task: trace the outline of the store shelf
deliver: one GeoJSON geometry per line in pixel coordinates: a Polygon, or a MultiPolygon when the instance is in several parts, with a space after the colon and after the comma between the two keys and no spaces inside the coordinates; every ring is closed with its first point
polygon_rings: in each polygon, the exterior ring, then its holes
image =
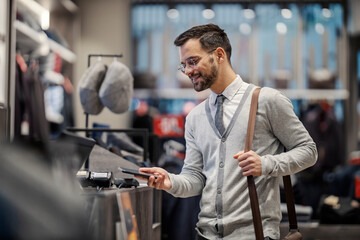
{"type": "Polygon", "coordinates": [[[33,29],[24,23],[18,20],[15,20],[14,25],[14,26],[16,30],[16,39],[17,43],[21,44],[21,46],[27,47],[33,49],[34,49],[40,46],[40,45],[44,45],[48,44],[48,39],[47,35],[43,32],[38,32],[33,29]]]}
{"type": "MultiPolygon", "coordinates": [[[[360,235],[360,229],[358,224],[321,224],[317,222],[299,222],[298,225],[300,231],[304,239],[317,239],[336,240],[340,239],[353,240],[358,240],[360,235]]],[[[286,221],[286,223],[280,223],[280,230],[281,236],[285,236],[289,231],[289,225],[286,221]]]]}
{"type": "Polygon", "coordinates": [[[211,91],[207,90],[201,92],[197,92],[193,89],[192,88],[186,89],[177,89],[174,88],[170,89],[135,89],[134,92],[133,97],[136,98],[144,99],[148,98],[169,99],[193,99],[202,100],[208,97],[208,96],[210,92],[211,91]]]}
{"type": "Polygon", "coordinates": [[[16,30],[16,41],[18,45],[22,49],[26,52],[30,50],[33,50],[41,48],[42,49],[39,54],[43,56],[47,55],[49,52],[49,50],[56,52],[60,55],[62,59],[70,63],[74,63],[76,59],[76,55],[71,51],[53,40],[48,38],[44,32],[38,32],[33,29],[26,24],[18,20],[14,20],[14,26],[16,30]]]}
{"type": "Polygon", "coordinates": [[[284,93],[284,95],[293,100],[298,100],[302,99],[307,100],[343,100],[348,99],[349,95],[349,91],[342,89],[277,89],[280,91],[284,93]]]}
{"type": "Polygon", "coordinates": [[[62,58],[64,60],[70,63],[71,63],[75,62],[76,58],[76,56],[73,52],[51,39],[48,39],[50,45],[50,49],[55,52],[57,52],[62,58]]]}
{"type": "MultiPolygon", "coordinates": [[[[189,88],[190,89],[135,89],[133,96],[136,98],[144,99],[148,98],[171,99],[196,99],[201,100],[207,98],[210,92],[209,90],[201,92],[197,92],[193,89],[189,88]]],[[[284,95],[293,100],[298,100],[302,99],[307,100],[344,100],[349,97],[349,93],[347,90],[339,89],[340,90],[332,89],[277,89],[285,94],[284,95]]]]}
{"type": "Polygon", "coordinates": [[[44,14],[47,14],[48,10],[41,5],[37,2],[33,0],[18,0],[17,3],[17,8],[24,11],[29,12],[39,20],[39,22],[40,22],[44,14]]]}

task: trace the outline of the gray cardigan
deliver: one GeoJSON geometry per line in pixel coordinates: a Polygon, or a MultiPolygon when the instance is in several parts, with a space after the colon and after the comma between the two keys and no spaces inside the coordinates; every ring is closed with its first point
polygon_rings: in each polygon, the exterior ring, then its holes
{"type": "MultiPolygon", "coordinates": [[[[228,127],[221,137],[210,114],[208,100],[201,103],[193,109],[186,119],[185,133],[186,145],[186,155],[182,172],[178,175],[170,174],[170,179],[172,183],[172,187],[168,192],[177,197],[188,197],[202,194],[200,205],[201,209],[197,226],[198,233],[210,239],[255,239],[254,230],[246,177],[242,173],[237,160],[232,157],[239,151],[244,150],[251,96],[255,85],[249,85],[228,127]]],[[[272,238],[279,239],[279,226],[281,218],[279,184],[280,176],[296,173],[315,164],[317,157],[316,145],[294,112],[291,102],[280,92],[274,89],[263,87],[260,93],[252,150],[261,156],[262,170],[262,176],[254,178],[259,198],[260,211],[263,223],[264,235],[272,238]],[[283,152],[285,146],[288,152],[283,152]]]]}

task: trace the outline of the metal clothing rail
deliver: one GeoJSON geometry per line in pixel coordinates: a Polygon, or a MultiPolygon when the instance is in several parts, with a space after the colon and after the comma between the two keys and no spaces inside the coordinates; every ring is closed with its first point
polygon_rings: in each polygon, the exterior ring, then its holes
{"type": "Polygon", "coordinates": [[[121,54],[89,54],[88,57],[88,67],[90,66],[90,62],[92,57],[112,57],[116,58],[118,57],[120,58],[124,56],[121,54]]]}
{"type": "MultiPolygon", "coordinates": [[[[143,138],[143,161],[146,162],[147,160],[148,148],[149,134],[148,129],[132,129],[134,128],[128,129],[120,129],[100,128],[90,128],[92,129],[86,128],[78,128],[70,127],[65,130],[67,130],[73,132],[84,132],[88,135],[92,132],[123,132],[128,134],[129,135],[142,136],[143,138]]],[[[85,169],[89,169],[89,158],[85,163],[85,169]]]]}

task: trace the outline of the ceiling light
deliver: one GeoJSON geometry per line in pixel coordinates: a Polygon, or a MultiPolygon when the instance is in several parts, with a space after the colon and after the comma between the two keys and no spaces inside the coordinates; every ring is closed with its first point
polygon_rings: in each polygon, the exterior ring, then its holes
{"type": "Polygon", "coordinates": [[[315,25],[315,29],[317,33],[321,35],[324,34],[325,30],[324,25],[320,23],[316,23],[315,25]]]}
{"type": "Polygon", "coordinates": [[[250,9],[244,9],[243,12],[245,18],[247,19],[251,19],[255,18],[255,14],[254,10],[250,9]]]}
{"type": "Polygon", "coordinates": [[[176,9],[169,9],[167,12],[167,16],[171,19],[177,19],[179,16],[179,11],[176,9]]]}
{"type": "Polygon", "coordinates": [[[281,8],[281,14],[283,17],[283,18],[287,19],[291,19],[292,17],[292,12],[291,10],[287,8],[283,8],[282,10],[281,8]]]}
{"type": "Polygon", "coordinates": [[[329,18],[332,17],[332,11],[331,10],[327,8],[323,8],[322,10],[322,14],[325,18],[329,18]]]}
{"type": "Polygon", "coordinates": [[[202,11],[202,16],[206,19],[213,19],[215,16],[215,12],[211,9],[206,9],[202,11]]]}
{"type": "Polygon", "coordinates": [[[250,35],[250,34],[252,30],[251,26],[247,23],[243,23],[239,25],[239,29],[242,34],[246,35],[250,35]]]}
{"type": "Polygon", "coordinates": [[[286,34],[287,32],[287,28],[286,24],[282,22],[278,22],[276,25],[276,29],[279,34],[286,34]]]}

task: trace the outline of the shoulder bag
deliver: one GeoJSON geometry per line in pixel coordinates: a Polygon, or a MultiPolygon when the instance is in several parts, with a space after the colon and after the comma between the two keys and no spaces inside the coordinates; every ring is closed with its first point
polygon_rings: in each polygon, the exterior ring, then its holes
{"type": "MultiPolygon", "coordinates": [[[[299,231],[297,223],[292,187],[290,176],[283,176],[284,186],[286,197],[287,208],[289,220],[289,233],[282,240],[303,240],[302,235],[299,231]]],[[[254,178],[253,176],[248,176],[247,178],[249,193],[254,225],[256,240],[264,240],[261,216],[260,214],[259,205],[254,178]]],[[[253,137],[254,133],[255,125],[256,114],[258,105],[258,99],[261,88],[256,88],[253,93],[251,101],[247,132],[245,146],[245,152],[249,151],[252,146],[253,137]]]]}

